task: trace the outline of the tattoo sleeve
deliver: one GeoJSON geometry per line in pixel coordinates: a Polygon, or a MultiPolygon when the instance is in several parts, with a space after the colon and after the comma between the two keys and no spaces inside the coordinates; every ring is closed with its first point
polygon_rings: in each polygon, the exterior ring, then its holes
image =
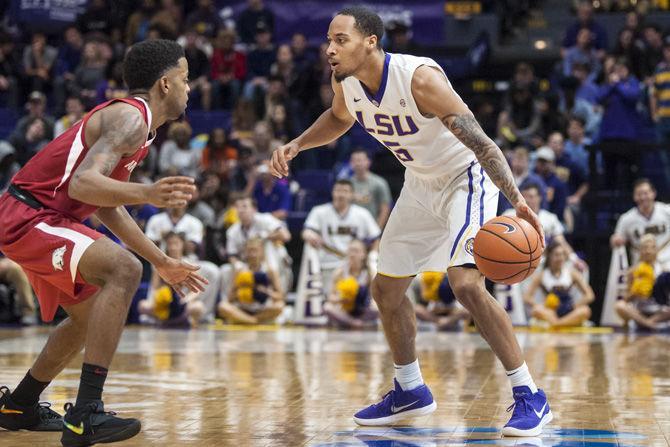
{"type": "Polygon", "coordinates": [[[521,196],[508,163],[499,147],[487,136],[472,114],[450,114],[441,118],[444,125],[467,147],[472,150],[481,165],[494,183],[507,198],[513,206],[521,199],[521,196]]]}

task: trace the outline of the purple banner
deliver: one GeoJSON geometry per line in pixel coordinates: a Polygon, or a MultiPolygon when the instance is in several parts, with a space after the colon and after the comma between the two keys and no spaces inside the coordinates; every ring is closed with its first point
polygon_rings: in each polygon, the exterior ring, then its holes
{"type": "MultiPolygon", "coordinates": [[[[330,21],[337,11],[349,6],[366,6],[379,14],[386,24],[392,20],[401,20],[407,23],[411,23],[413,38],[417,43],[424,45],[438,45],[443,44],[444,12],[444,2],[432,0],[414,0],[410,2],[403,0],[394,0],[359,2],[350,2],[339,0],[322,0],[318,1],[296,0],[291,1],[281,0],[265,0],[265,6],[275,13],[275,41],[280,42],[288,41],[293,33],[298,32],[305,34],[312,45],[317,45],[324,41],[330,21]]],[[[219,0],[216,2],[222,10],[223,16],[232,11],[233,17],[237,17],[241,11],[247,7],[247,2],[242,0],[231,1],[219,0]]]]}
{"type": "Polygon", "coordinates": [[[12,0],[11,5],[12,16],[17,23],[27,26],[30,30],[39,30],[48,33],[54,33],[76,20],[77,16],[85,10],[88,0],[12,0]]]}

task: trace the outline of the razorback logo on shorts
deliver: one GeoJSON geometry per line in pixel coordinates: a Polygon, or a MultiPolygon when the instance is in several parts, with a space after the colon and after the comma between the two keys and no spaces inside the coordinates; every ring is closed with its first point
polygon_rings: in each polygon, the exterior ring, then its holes
{"type": "Polygon", "coordinates": [[[470,254],[470,255],[474,255],[473,248],[474,242],[474,238],[470,238],[466,240],[465,244],[465,248],[466,252],[470,254]]]}
{"type": "Polygon", "coordinates": [[[64,256],[67,248],[65,245],[61,247],[54,250],[52,254],[52,264],[55,270],[62,271],[64,264],[64,256]]]}

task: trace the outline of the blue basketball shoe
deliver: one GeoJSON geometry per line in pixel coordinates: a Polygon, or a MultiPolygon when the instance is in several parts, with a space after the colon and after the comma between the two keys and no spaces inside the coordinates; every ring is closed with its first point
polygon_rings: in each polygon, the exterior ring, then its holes
{"type": "Polygon", "coordinates": [[[540,390],[533,394],[529,387],[525,386],[513,387],[514,404],[507,409],[508,412],[514,409],[511,417],[508,423],[503,427],[502,432],[503,436],[529,437],[533,437],[537,436],[542,432],[542,428],[552,420],[553,416],[550,410],[547,398],[544,392],[540,390]]]}
{"type": "Polygon", "coordinates": [[[412,390],[403,391],[398,382],[394,379],[395,389],[388,392],[383,398],[381,402],[372,405],[360,411],[354,415],[354,420],[358,425],[371,426],[389,425],[408,418],[424,416],[433,413],[437,406],[429,389],[425,384],[412,390]]]}

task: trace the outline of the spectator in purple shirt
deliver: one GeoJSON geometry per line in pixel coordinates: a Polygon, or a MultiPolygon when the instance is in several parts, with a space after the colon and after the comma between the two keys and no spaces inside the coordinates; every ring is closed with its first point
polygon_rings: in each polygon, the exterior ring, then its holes
{"type": "Polygon", "coordinates": [[[580,30],[585,27],[589,29],[593,34],[594,38],[594,46],[601,58],[608,47],[607,40],[607,33],[603,26],[596,22],[593,18],[594,9],[592,3],[587,0],[581,0],[577,6],[577,21],[568,27],[565,34],[562,45],[562,52],[575,45],[577,41],[577,36],[580,30]]]}
{"type": "Polygon", "coordinates": [[[279,181],[273,176],[269,172],[268,162],[264,162],[257,167],[258,180],[254,189],[253,196],[257,203],[258,211],[262,213],[270,213],[279,220],[286,220],[291,207],[291,194],[287,184],[279,181]]]}

